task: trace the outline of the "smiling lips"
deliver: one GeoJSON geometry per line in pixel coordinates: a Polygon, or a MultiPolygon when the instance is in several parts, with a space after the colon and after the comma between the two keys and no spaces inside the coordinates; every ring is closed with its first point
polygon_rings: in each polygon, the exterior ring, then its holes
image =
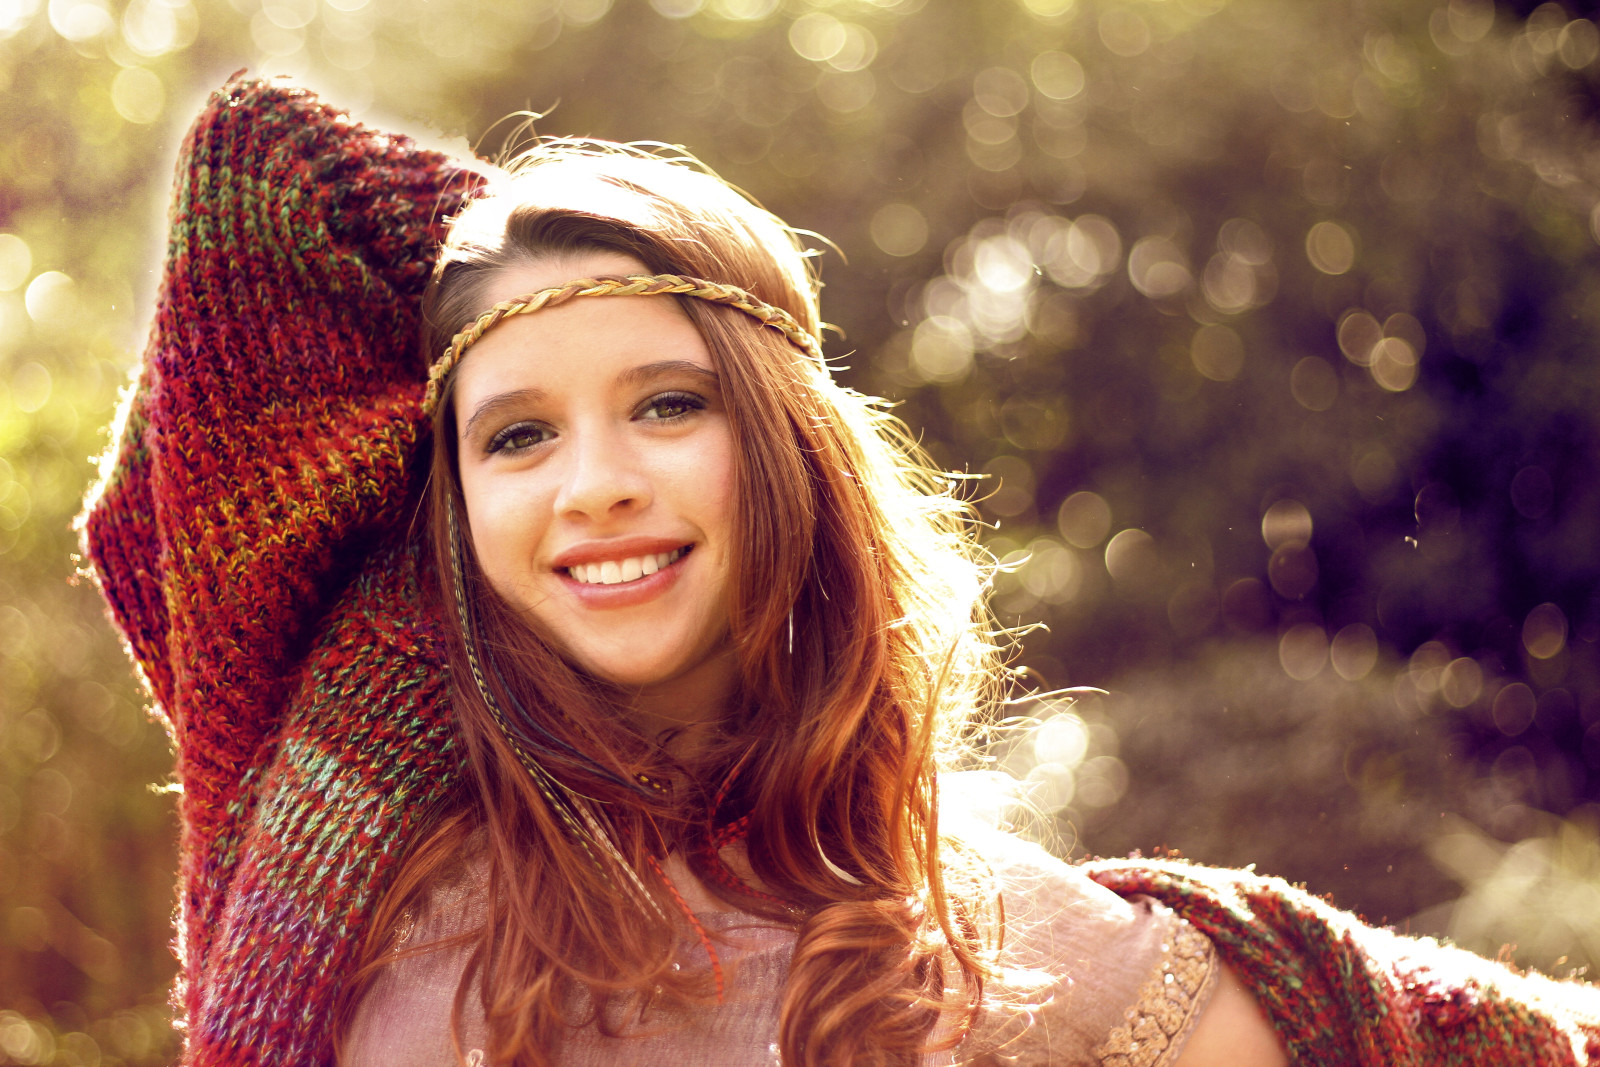
{"type": "Polygon", "coordinates": [[[613,585],[632,582],[655,573],[669,566],[683,556],[689,549],[685,546],[670,551],[594,563],[580,563],[564,568],[566,574],[575,581],[587,585],[613,585]]]}

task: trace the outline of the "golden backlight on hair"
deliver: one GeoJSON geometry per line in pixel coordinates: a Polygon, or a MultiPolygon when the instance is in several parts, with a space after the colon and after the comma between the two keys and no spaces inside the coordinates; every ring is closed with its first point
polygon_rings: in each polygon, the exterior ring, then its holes
{"type": "MultiPolygon", "coordinates": [[[[709,890],[745,912],[799,928],[780,1012],[780,1052],[789,1065],[910,1062],[931,1044],[950,1048],[964,1037],[982,995],[987,945],[998,935],[982,880],[939,831],[937,773],[968,751],[963,728],[988,703],[995,656],[981,603],[984,572],[966,535],[967,512],[879,403],[837,385],[822,362],[745,308],[678,295],[713,357],[737,458],[728,627],[741,681],[736,706],[700,752],[675,760],[616,713],[621,694],[577,670],[494,593],[463,541],[464,595],[473,600],[472,638],[505,668],[487,675],[499,705],[531,709],[541,765],[609,821],[621,861],[644,873],[676,850],[709,890]],[[718,850],[732,826],[746,827],[736,876],[718,850]],[[641,787],[641,780],[680,783],[668,792],[641,787]]],[[[477,940],[494,1063],[545,1065],[574,987],[585,987],[601,1012],[621,994],[688,1007],[712,994],[695,969],[674,970],[678,938],[670,923],[606,886],[623,883],[578,853],[475,689],[457,683],[453,695],[474,790],[424,832],[378,916],[396,914],[454,857],[476,848],[487,856],[492,914],[477,940]]],[[[623,253],[659,274],[684,275],[740,290],[783,311],[812,339],[819,329],[816,273],[797,232],[691,162],[617,146],[551,141],[524,155],[456,220],[427,294],[422,349],[430,361],[485,312],[496,273],[579,251],[623,253]]],[[[434,415],[430,510],[438,572],[451,573],[446,522],[451,506],[465,513],[454,456],[453,376],[443,375],[434,415]]],[[[471,678],[459,631],[450,640],[454,678],[471,678]]],[[[381,937],[367,946],[368,978],[387,958],[381,937]]],[[[662,912],[676,914],[667,886],[654,883],[662,912]]]]}

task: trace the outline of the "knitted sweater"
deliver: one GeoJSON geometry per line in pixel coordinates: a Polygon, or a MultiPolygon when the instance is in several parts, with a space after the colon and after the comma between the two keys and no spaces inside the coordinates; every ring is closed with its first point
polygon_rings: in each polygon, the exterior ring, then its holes
{"type": "MultiPolygon", "coordinates": [[[[164,278],[144,365],[119,427],[112,463],[87,512],[84,543],[113,616],[176,743],[181,831],[177,943],[182,971],[174,1001],[187,1026],[185,1064],[327,1064],[341,990],[372,910],[418,817],[460,779],[439,630],[429,606],[427,563],[413,529],[427,449],[421,407],[426,367],[416,345],[419,297],[447,217],[479,181],[469,166],[351,121],[305,92],[271,83],[237,80],[212,96],[187,138],[179,161],[164,278]]],[[[1119,893],[1157,896],[1206,933],[1264,1004],[1297,1063],[1581,1064],[1600,1059],[1600,995],[1587,986],[1522,977],[1459,951],[1380,932],[1279,881],[1176,864],[1129,861],[1091,864],[1090,875],[1119,893]]]]}
{"type": "Polygon", "coordinates": [[[330,1022],[369,910],[414,819],[459,773],[449,721],[444,656],[422,603],[422,553],[405,534],[418,503],[425,366],[416,343],[419,299],[447,216],[476,178],[447,157],[357,125],[304,92],[266,83],[235,82],[211,98],[181,149],[158,311],[139,380],[124,417],[113,465],[85,519],[86,547],[109,605],[176,743],[180,826],[177,1007],[187,1023],[185,1062],[314,1064],[328,1059],[330,1022]]]}

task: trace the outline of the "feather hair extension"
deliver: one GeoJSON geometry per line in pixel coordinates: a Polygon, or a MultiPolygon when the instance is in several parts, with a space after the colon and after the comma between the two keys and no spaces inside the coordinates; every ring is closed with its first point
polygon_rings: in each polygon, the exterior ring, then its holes
{"type": "Polygon", "coordinates": [[[470,603],[466,592],[462,554],[462,535],[453,503],[448,512],[453,587],[460,626],[475,686],[505,738],[539,791],[572,838],[585,852],[607,885],[615,885],[609,868],[613,865],[622,872],[630,883],[629,887],[649,909],[664,918],[664,913],[633,866],[623,855],[606,827],[590,808],[591,801],[581,796],[552,775],[529,750],[520,731],[514,730],[501,705],[486,681],[477,644],[470,603]],[[601,859],[602,853],[611,861],[609,865],[601,859]]]}

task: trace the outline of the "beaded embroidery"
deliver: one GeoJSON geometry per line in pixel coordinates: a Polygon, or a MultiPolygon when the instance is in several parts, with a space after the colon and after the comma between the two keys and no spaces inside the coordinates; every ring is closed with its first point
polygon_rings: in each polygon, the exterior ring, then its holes
{"type": "Polygon", "coordinates": [[[415,930],[416,916],[410,908],[405,908],[402,913],[394,931],[393,951],[398,952],[408,944],[415,930]]]}
{"type": "Polygon", "coordinates": [[[1185,921],[1178,921],[1169,940],[1163,943],[1162,967],[1145,982],[1136,1001],[1126,1014],[1127,1023],[1112,1030],[1094,1054],[1105,1067],[1157,1067],[1167,1062],[1168,1050],[1180,1048],[1212,991],[1218,971],[1214,949],[1210,941],[1185,921]]]}

